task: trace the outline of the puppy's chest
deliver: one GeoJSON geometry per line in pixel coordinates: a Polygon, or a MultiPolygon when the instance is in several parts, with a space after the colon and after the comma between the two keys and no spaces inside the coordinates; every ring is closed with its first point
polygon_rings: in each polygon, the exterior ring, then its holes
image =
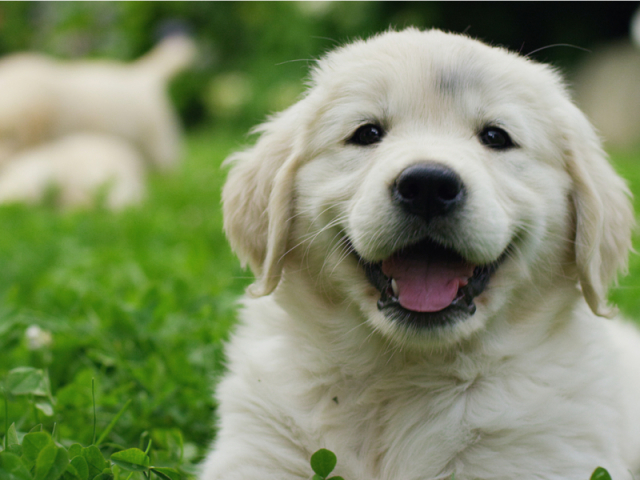
{"type": "MultiPolygon", "coordinates": [[[[456,479],[501,478],[531,478],[532,472],[544,473],[544,466],[557,461],[570,471],[582,471],[588,465],[584,478],[607,457],[615,458],[610,449],[578,412],[584,411],[584,403],[593,400],[593,395],[577,395],[575,391],[550,383],[549,379],[529,378],[513,372],[502,371],[491,374],[486,370],[484,375],[469,380],[443,375],[392,375],[365,380],[345,380],[328,387],[315,417],[314,431],[321,434],[320,446],[332,449],[338,456],[339,475],[350,479],[402,480],[449,479],[454,473],[456,479]],[[580,438],[581,453],[569,459],[565,453],[572,451],[575,438],[580,438]]],[[[613,409],[600,411],[599,419],[593,419],[603,431],[614,423],[613,409]]],[[[560,476],[547,472],[545,478],[574,478],[560,476]]]]}
{"type": "Polygon", "coordinates": [[[398,379],[389,379],[370,385],[346,381],[329,389],[317,418],[316,431],[323,431],[327,447],[335,449],[339,459],[343,455],[345,465],[361,467],[360,471],[344,472],[353,478],[401,478],[409,480],[413,478],[432,478],[453,473],[460,458],[468,448],[482,441],[482,426],[475,421],[473,413],[479,407],[477,399],[470,392],[473,388],[473,382],[461,382],[450,379],[424,381],[419,385],[407,383],[403,386],[398,379]]]}

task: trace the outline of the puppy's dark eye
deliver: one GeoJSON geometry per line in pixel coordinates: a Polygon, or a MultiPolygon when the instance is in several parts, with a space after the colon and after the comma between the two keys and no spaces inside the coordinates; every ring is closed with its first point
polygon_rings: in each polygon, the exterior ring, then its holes
{"type": "Polygon", "coordinates": [[[385,133],[383,129],[379,125],[373,124],[367,124],[358,128],[352,136],[348,141],[348,142],[356,145],[365,146],[373,144],[380,142],[385,133]]]}
{"type": "Polygon", "coordinates": [[[507,149],[515,146],[509,134],[504,130],[498,127],[492,126],[488,126],[483,129],[479,135],[480,141],[487,147],[498,150],[507,149]]]}

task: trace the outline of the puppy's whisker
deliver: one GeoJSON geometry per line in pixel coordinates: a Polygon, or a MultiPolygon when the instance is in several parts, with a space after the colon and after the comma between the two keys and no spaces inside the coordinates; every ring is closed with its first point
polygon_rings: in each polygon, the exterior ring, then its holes
{"type": "Polygon", "coordinates": [[[558,43],[560,44],[554,44],[541,47],[523,55],[523,56],[528,57],[529,57],[539,52],[550,48],[563,47],[573,48],[588,53],[593,53],[592,51],[586,48],[570,44],[558,43]]]}
{"type": "Polygon", "coordinates": [[[316,232],[310,232],[302,236],[301,240],[293,246],[286,251],[283,255],[283,257],[295,249],[306,243],[307,245],[307,252],[314,240],[326,231],[340,224],[345,218],[343,217],[338,217],[326,225],[316,232]]]}
{"type": "MultiPolygon", "coordinates": [[[[345,260],[353,253],[351,249],[346,245],[343,246],[343,251],[341,252],[339,257],[332,269],[329,273],[329,276],[333,276],[335,273],[336,268],[338,268],[342,263],[345,260]]],[[[324,266],[323,264],[323,268],[324,270],[324,266]]]]}
{"type": "MultiPolygon", "coordinates": [[[[338,209],[342,206],[339,201],[338,203],[329,205],[318,213],[313,218],[309,223],[307,232],[309,233],[311,229],[316,225],[321,216],[333,209],[338,209]]],[[[348,214],[347,213],[343,213],[333,220],[334,221],[340,219],[346,219],[348,214]]]]}
{"type": "Polygon", "coordinates": [[[304,62],[309,64],[314,62],[314,59],[292,59],[294,60],[289,60],[281,62],[275,64],[275,66],[279,66],[291,63],[304,62]]]}
{"type": "MultiPolygon", "coordinates": [[[[337,226],[341,224],[343,219],[341,218],[337,218],[317,232],[312,236],[307,239],[307,244],[305,250],[305,256],[307,256],[315,241],[323,234],[328,230],[337,226]]],[[[330,245],[334,243],[336,238],[339,238],[341,242],[342,235],[341,231],[337,231],[334,235],[333,239],[328,242],[330,245]]]]}
{"type": "Polygon", "coordinates": [[[321,271],[325,271],[324,270],[327,264],[327,260],[331,259],[338,253],[338,257],[334,264],[334,265],[328,275],[333,276],[336,270],[342,263],[345,260],[353,253],[353,248],[349,243],[347,238],[342,235],[338,234],[335,236],[339,236],[339,239],[331,249],[327,256],[326,256],[322,266],[321,271]]]}
{"type": "Polygon", "coordinates": [[[333,272],[341,262],[342,257],[344,254],[344,245],[340,244],[347,241],[342,237],[333,245],[327,254],[324,258],[320,271],[321,274],[324,274],[329,261],[332,260],[335,255],[338,255],[338,258],[329,274],[330,277],[333,273],[333,272]]]}

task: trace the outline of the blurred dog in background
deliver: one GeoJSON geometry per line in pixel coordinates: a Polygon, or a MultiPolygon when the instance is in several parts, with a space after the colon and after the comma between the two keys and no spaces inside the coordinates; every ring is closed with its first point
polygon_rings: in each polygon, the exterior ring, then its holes
{"type": "MultiPolygon", "coordinates": [[[[174,35],[166,38],[145,56],[131,63],[111,61],[59,61],[43,55],[29,53],[15,54],[0,60],[0,186],[0,198],[6,201],[24,198],[34,199],[34,188],[46,188],[45,177],[63,190],[72,186],[85,192],[94,191],[97,185],[110,181],[113,189],[129,175],[129,186],[125,190],[145,188],[140,176],[139,156],[150,167],[166,171],[175,166],[181,155],[181,131],[178,119],[167,95],[167,84],[171,78],[191,64],[195,55],[195,45],[191,39],[182,35],[174,35]],[[65,136],[87,132],[100,135],[77,137],[67,142],[61,141],[65,136]],[[127,154],[115,155],[113,168],[108,167],[108,158],[117,150],[122,153],[126,148],[127,154]],[[80,168],[88,175],[71,174],[73,169],[80,166],[84,156],[86,164],[80,168]],[[68,162],[61,162],[63,150],[72,149],[68,162]],[[42,169],[31,179],[26,172],[36,172],[40,165],[42,169]],[[92,173],[92,161],[99,161],[92,173]],[[127,168],[122,168],[125,162],[131,163],[127,168]],[[79,187],[84,178],[87,184],[79,187]],[[48,165],[47,157],[54,159],[48,165]],[[132,149],[140,153],[134,155],[132,149]]],[[[112,205],[123,206],[126,198],[139,202],[141,191],[122,197],[112,205]]],[[[61,193],[68,206],[84,195],[61,193]]]]}
{"type": "Polygon", "coordinates": [[[576,73],[575,86],[578,103],[602,135],[606,145],[616,149],[629,149],[640,145],[640,8],[632,19],[630,29],[630,40],[625,40],[599,47],[580,67],[576,73]]]}
{"type": "Polygon", "coordinates": [[[96,133],[74,133],[20,152],[5,166],[0,175],[0,203],[22,202],[31,203],[41,202],[51,190],[61,207],[91,206],[100,190],[104,188],[104,206],[115,210],[130,205],[137,204],[143,199],[145,190],[145,169],[142,156],[130,143],[115,136],[96,133]]]}

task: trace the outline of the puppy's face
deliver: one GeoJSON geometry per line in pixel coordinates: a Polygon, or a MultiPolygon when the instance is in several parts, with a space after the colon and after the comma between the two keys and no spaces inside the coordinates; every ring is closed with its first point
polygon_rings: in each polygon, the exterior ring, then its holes
{"type": "MultiPolygon", "coordinates": [[[[323,58],[313,76],[313,86],[304,99],[268,125],[259,144],[238,161],[225,191],[225,206],[238,202],[233,174],[251,168],[267,176],[264,162],[274,162],[269,153],[280,149],[264,205],[268,215],[264,242],[252,246],[235,244],[270,290],[283,265],[314,278],[320,292],[332,292],[343,301],[357,304],[368,324],[384,335],[400,341],[421,344],[450,344],[468,337],[505,309],[509,299],[536,284],[544,291],[550,284],[581,282],[592,307],[598,310],[606,285],[627,252],[631,216],[623,184],[604,161],[592,129],[567,98],[557,76],[548,68],[458,35],[410,30],[384,35],[343,48],[323,58]],[[617,238],[601,238],[606,215],[592,210],[603,202],[622,210],[616,222],[617,238]],[[582,219],[585,207],[600,219],[582,219]],[[610,257],[615,265],[602,268],[602,256],[610,257]]],[[[234,243],[233,222],[227,222],[227,229],[234,243]]]]}

